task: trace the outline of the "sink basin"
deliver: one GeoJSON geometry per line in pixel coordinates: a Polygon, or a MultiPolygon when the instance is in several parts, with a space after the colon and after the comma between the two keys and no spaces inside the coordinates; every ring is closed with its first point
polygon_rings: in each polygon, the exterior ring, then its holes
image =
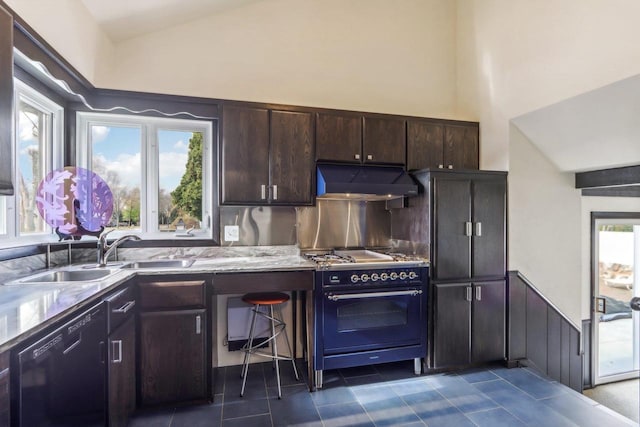
{"type": "Polygon", "coordinates": [[[195,259],[185,259],[181,260],[151,260],[137,261],[126,264],[120,268],[127,269],[135,269],[168,268],[183,268],[190,267],[194,263],[195,259]]]}
{"type": "Polygon", "coordinates": [[[47,283],[70,282],[81,282],[98,281],[118,271],[116,270],[104,269],[96,270],[68,270],[54,271],[32,277],[29,277],[16,281],[16,284],[21,283],[47,283]]]}

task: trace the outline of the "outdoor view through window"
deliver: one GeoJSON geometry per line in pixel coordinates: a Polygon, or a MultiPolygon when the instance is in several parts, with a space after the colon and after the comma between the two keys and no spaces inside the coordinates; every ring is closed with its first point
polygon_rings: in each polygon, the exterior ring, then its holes
{"type": "Polygon", "coordinates": [[[158,128],[141,125],[114,125],[101,123],[91,125],[91,148],[92,154],[91,169],[107,182],[114,196],[114,204],[113,215],[106,229],[142,230],[145,219],[148,223],[145,228],[152,232],[156,227],[160,231],[174,231],[179,223],[187,228],[193,227],[199,230],[202,219],[203,165],[202,147],[203,141],[202,133],[158,128]]]}

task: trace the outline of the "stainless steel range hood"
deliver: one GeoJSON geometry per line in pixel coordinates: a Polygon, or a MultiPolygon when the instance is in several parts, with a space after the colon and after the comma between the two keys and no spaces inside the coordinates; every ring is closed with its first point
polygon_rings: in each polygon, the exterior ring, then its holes
{"type": "Polygon", "coordinates": [[[317,169],[317,197],[324,199],[343,200],[388,200],[406,196],[418,195],[418,187],[407,173],[401,167],[367,166],[324,164],[318,164],[317,169]]]}

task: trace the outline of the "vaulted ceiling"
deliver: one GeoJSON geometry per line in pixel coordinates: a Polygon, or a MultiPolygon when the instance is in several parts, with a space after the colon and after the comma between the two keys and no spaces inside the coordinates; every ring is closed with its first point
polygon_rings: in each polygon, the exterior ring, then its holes
{"type": "Polygon", "coordinates": [[[107,0],[81,0],[86,7],[96,20],[103,30],[112,41],[117,42],[141,35],[188,22],[197,18],[239,7],[262,0],[107,0]]]}

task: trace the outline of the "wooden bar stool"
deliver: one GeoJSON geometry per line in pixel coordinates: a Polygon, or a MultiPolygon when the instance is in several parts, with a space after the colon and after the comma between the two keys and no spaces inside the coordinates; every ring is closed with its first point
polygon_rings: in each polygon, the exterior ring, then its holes
{"type": "Polygon", "coordinates": [[[242,397],[244,393],[251,355],[255,355],[272,359],[275,364],[278,390],[278,398],[281,399],[281,386],[278,360],[291,360],[296,380],[300,380],[295,363],[295,356],[292,352],[288,337],[286,331],[286,325],[282,317],[281,305],[289,300],[289,295],[278,292],[265,292],[261,293],[250,293],[246,294],[241,298],[244,302],[253,305],[253,313],[248,342],[241,350],[245,352],[243,364],[242,375],[243,381],[240,396],[242,397]],[[256,333],[255,329],[257,316],[262,316],[269,320],[270,328],[270,335],[266,340],[255,346],[253,345],[254,337],[263,335],[265,331],[260,331],[256,333]],[[288,348],[290,356],[286,356],[278,354],[277,345],[277,337],[282,333],[284,333],[285,342],[288,348]],[[271,342],[271,353],[262,352],[258,348],[264,345],[262,344],[271,342]],[[259,308],[262,306],[269,306],[267,314],[259,308]]]}

